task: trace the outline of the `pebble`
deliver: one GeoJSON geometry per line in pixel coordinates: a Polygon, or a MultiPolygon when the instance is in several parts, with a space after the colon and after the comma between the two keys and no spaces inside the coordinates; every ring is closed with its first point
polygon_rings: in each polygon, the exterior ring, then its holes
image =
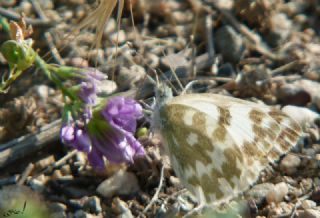
{"type": "Polygon", "coordinates": [[[116,173],[112,176],[104,181],[97,187],[96,191],[104,197],[109,198],[113,196],[114,195],[129,195],[138,192],[140,189],[136,175],[130,172],[127,172],[122,169],[116,173]]]}
{"type": "Polygon", "coordinates": [[[283,182],[280,183],[276,184],[273,189],[268,192],[266,196],[266,199],[269,204],[273,202],[276,203],[278,203],[282,201],[286,194],[287,195],[289,191],[287,184],[283,182]]]}
{"type": "Polygon", "coordinates": [[[318,210],[312,209],[308,209],[298,214],[298,217],[301,218],[319,218],[320,216],[320,211],[318,210]]]}
{"type": "Polygon", "coordinates": [[[281,161],[280,166],[280,170],[287,174],[287,175],[291,175],[297,172],[297,168],[300,164],[301,162],[300,158],[296,155],[292,154],[287,154],[281,161]]]}
{"type": "Polygon", "coordinates": [[[256,185],[246,193],[246,196],[250,197],[248,198],[253,198],[258,206],[262,204],[266,198],[266,196],[269,192],[273,190],[275,185],[271,183],[261,183],[263,184],[258,184],[256,185]]]}
{"type": "Polygon", "coordinates": [[[101,81],[98,85],[99,89],[99,93],[100,97],[102,94],[103,96],[105,95],[109,95],[115,92],[118,88],[117,83],[111,80],[105,80],[101,81]]]}
{"type": "Polygon", "coordinates": [[[119,89],[122,90],[129,89],[137,87],[137,85],[141,84],[141,81],[145,80],[146,74],[146,72],[144,68],[140,66],[136,65],[134,65],[129,68],[123,67],[120,68],[120,71],[116,81],[119,86],[119,89]]]}
{"type": "Polygon", "coordinates": [[[115,198],[113,201],[113,203],[115,206],[114,210],[119,214],[117,217],[118,218],[133,218],[133,216],[128,206],[125,202],[118,198],[115,198]]]}
{"type": "Polygon", "coordinates": [[[35,164],[35,167],[38,169],[43,169],[49,165],[55,162],[55,159],[53,155],[51,155],[47,157],[42,159],[35,164]]]}
{"type": "Polygon", "coordinates": [[[20,7],[23,13],[27,16],[31,14],[32,14],[33,10],[33,7],[31,3],[27,1],[22,1],[20,5],[20,7]]]}
{"type": "Polygon", "coordinates": [[[286,14],[282,13],[278,13],[270,16],[269,20],[269,24],[268,33],[266,37],[266,39],[271,46],[274,47],[278,46],[285,41],[288,37],[291,31],[292,25],[292,21],[288,18],[286,14]]]}
{"type": "Polygon", "coordinates": [[[245,48],[243,40],[241,36],[242,35],[238,33],[230,26],[224,26],[217,30],[216,34],[216,38],[215,42],[217,49],[222,55],[225,62],[238,63],[241,58],[242,57],[245,50],[245,48]]]}
{"type": "Polygon", "coordinates": [[[159,56],[155,55],[157,54],[151,53],[146,57],[146,61],[147,67],[148,65],[151,69],[156,68],[160,67],[159,66],[160,60],[159,56]]]}
{"type": "Polygon", "coordinates": [[[97,217],[90,214],[85,212],[86,211],[81,210],[77,210],[74,214],[74,216],[72,217],[77,218],[94,218],[97,217]]]}
{"type": "Polygon", "coordinates": [[[62,177],[63,177],[62,173],[60,169],[55,169],[57,170],[54,170],[52,177],[54,179],[58,179],[62,177]]]}
{"type": "Polygon", "coordinates": [[[61,169],[61,173],[64,175],[68,175],[72,174],[70,165],[68,164],[66,164],[62,166],[61,169]]]}
{"type": "Polygon", "coordinates": [[[117,25],[117,23],[115,19],[114,18],[110,18],[107,24],[106,26],[105,24],[105,28],[103,34],[105,36],[109,36],[109,34],[115,31],[116,31],[117,25]]]}
{"type": "Polygon", "coordinates": [[[64,204],[57,202],[53,202],[48,205],[48,210],[53,213],[58,213],[65,212],[67,210],[67,206],[64,204]]]}
{"type": "Polygon", "coordinates": [[[65,212],[63,211],[59,212],[50,213],[50,218],[67,218],[67,216],[65,212]]]}
{"type": "Polygon", "coordinates": [[[176,187],[180,187],[181,186],[181,182],[180,179],[174,176],[170,176],[169,179],[170,184],[171,184],[176,187]]]}
{"type": "Polygon", "coordinates": [[[176,68],[188,68],[190,65],[189,61],[187,59],[185,54],[181,52],[177,53],[170,54],[161,58],[160,61],[161,65],[167,69],[171,69],[175,71],[178,69],[176,68]]]}
{"type": "Polygon", "coordinates": [[[109,35],[111,42],[112,40],[112,43],[120,45],[125,43],[126,39],[126,32],[125,34],[124,30],[120,30],[117,32],[112,33],[109,35]]]}
{"type": "Polygon", "coordinates": [[[90,213],[98,214],[102,212],[102,209],[100,199],[96,196],[92,196],[90,197],[86,200],[84,204],[84,208],[89,210],[90,213]]]}
{"type": "Polygon", "coordinates": [[[290,117],[297,121],[302,127],[309,126],[313,123],[318,119],[319,119],[319,114],[309,109],[304,107],[300,107],[291,105],[288,105],[284,107],[283,106],[282,111],[290,117]]]}
{"type": "Polygon", "coordinates": [[[294,206],[294,205],[289,203],[283,202],[281,202],[277,204],[272,203],[272,204],[267,206],[270,208],[268,213],[268,217],[282,217],[282,215],[287,214],[291,214],[293,210],[294,206]]]}
{"type": "Polygon", "coordinates": [[[171,17],[173,21],[171,22],[174,22],[176,24],[184,24],[192,22],[194,18],[194,14],[189,11],[175,11],[171,13],[171,17]]]}
{"type": "Polygon", "coordinates": [[[36,191],[37,192],[43,192],[45,189],[45,183],[44,183],[41,181],[37,179],[31,179],[28,183],[28,184],[32,190],[36,191]]]}
{"type": "Polygon", "coordinates": [[[315,208],[317,206],[316,202],[315,202],[311,200],[304,200],[303,202],[302,200],[301,207],[306,210],[311,208],[315,208]]]}
{"type": "Polygon", "coordinates": [[[66,59],[66,64],[76,67],[82,68],[86,68],[89,67],[89,62],[83,58],[81,57],[72,57],[74,58],[66,59]]]}

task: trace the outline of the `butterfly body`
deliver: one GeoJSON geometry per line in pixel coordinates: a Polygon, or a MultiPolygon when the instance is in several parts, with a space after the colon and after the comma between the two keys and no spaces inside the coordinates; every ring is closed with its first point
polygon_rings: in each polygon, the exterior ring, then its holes
{"type": "Polygon", "coordinates": [[[186,188],[193,193],[201,204],[217,204],[228,201],[246,190],[257,180],[262,169],[266,167],[270,161],[275,161],[284,153],[288,152],[291,147],[295,145],[299,137],[301,130],[298,124],[280,111],[272,109],[266,106],[226,96],[214,94],[187,94],[166,100],[158,109],[158,125],[171,161],[173,169],[186,188]]]}

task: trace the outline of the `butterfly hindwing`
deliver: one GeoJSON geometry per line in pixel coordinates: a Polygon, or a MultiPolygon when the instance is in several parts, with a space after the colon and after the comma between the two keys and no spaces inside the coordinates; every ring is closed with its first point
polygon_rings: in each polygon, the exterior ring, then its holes
{"type": "Polygon", "coordinates": [[[290,149],[297,141],[301,130],[297,124],[281,112],[272,110],[268,107],[230,97],[213,94],[189,94],[173,98],[160,108],[161,122],[161,131],[167,144],[173,167],[177,175],[181,179],[183,184],[201,200],[207,203],[213,202],[217,203],[228,200],[247,189],[258,177],[261,170],[271,161],[276,160],[279,156],[290,149]]]}

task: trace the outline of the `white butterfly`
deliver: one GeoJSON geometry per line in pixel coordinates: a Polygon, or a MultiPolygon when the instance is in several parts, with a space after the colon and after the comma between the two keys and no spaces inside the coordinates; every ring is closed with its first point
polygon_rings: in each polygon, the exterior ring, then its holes
{"type": "Polygon", "coordinates": [[[296,144],[301,134],[301,129],[298,124],[282,112],[263,105],[217,94],[187,94],[172,98],[169,88],[164,86],[160,92],[157,109],[155,111],[155,122],[163,138],[164,143],[171,160],[172,167],[184,186],[197,197],[200,205],[217,204],[228,201],[246,190],[257,180],[262,169],[266,167],[270,161],[274,161],[296,144]]]}

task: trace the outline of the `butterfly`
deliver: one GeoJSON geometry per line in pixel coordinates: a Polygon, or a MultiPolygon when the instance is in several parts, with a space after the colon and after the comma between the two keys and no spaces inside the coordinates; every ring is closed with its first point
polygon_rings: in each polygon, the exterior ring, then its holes
{"type": "Polygon", "coordinates": [[[156,125],[162,137],[174,171],[186,188],[197,198],[199,205],[217,205],[227,202],[248,189],[258,178],[261,171],[271,162],[278,160],[281,155],[289,151],[298,141],[302,131],[298,123],[279,110],[263,105],[223,95],[206,93],[196,94],[189,94],[173,97],[170,89],[166,86],[160,86],[154,118],[156,125]]]}

